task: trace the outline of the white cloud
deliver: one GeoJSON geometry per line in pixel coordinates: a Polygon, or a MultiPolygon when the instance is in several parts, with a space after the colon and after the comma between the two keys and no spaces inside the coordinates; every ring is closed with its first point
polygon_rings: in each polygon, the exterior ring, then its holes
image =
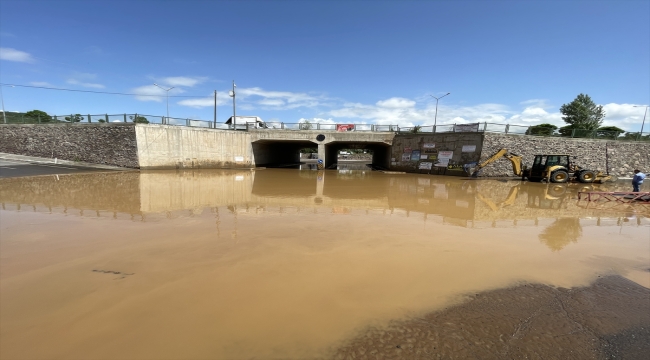
{"type": "MultiPolygon", "coordinates": [[[[313,107],[321,105],[327,98],[323,96],[315,96],[304,93],[300,93],[280,91],[268,91],[257,87],[251,88],[236,88],[237,107],[247,111],[254,110],[259,107],[265,110],[285,110],[303,107],[313,107]]],[[[191,99],[180,101],[178,104],[197,108],[213,106],[214,102],[213,98],[207,98],[191,99]]],[[[229,101],[228,91],[218,91],[218,104],[229,101]]]]}
{"type": "Polygon", "coordinates": [[[330,124],[335,124],[338,122],[330,118],[326,119],[322,118],[315,117],[311,118],[300,118],[299,123],[303,123],[307,122],[311,123],[330,124]]]}
{"type": "Polygon", "coordinates": [[[18,62],[33,63],[34,60],[31,54],[11,48],[0,48],[0,60],[4,60],[18,62]]]}
{"type": "Polygon", "coordinates": [[[258,99],[257,103],[262,105],[265,109],[274,110],[282,110],[293,109],[301,107],[314,107],[320,105],[322,101],[326,99],[324,96],[315,96],[304,93],[300,93],[281,91],[272,91],[264,90],[258,87],[251,88],[243,88],[237,89],[237,99],[241,100],[244,102],[258,99]]]}
{"type": "MultiPolygon", "coordinates": [[[[527,106],[522,109],[514,109],[502,104],[481,104],[466,106],[439,105],[436,123],[440,125],[451,124],[482,122],[528,126],[544,123],[548,123],[561,127],[566,125],[562,119],[562,115],[559,111],[559,106],[552,106],[547,104],[546,100],[534,99],[519,103],[527,106]]],[[[416,125],[433,125],[435,116],[435,104],[428,104],[420,106],[413,100],[401,98],[391,98],[384,100],[380,100],[373,105],[358,103],[348,103],[327,113],[339,122],[350,122],[367,121],[371,123],[387,125],[397,125],[403,127],[410,127],[416,125]]],[[[643,108],[636,108],[631,104],[605,104],[604,108],[607,114],[603,126],[617,126],[626,130],[635,131],[640,127],[643,117],[643,108]]]]}
{"type": "Polygon", "coordinates": [[[411,108],[415,106],[416,102],[412,100],[407,99],[398,97],[394,97],[386,100],[384,100],[379,101],[375,104],[379,107],[388,108],[411,108]]]}
{"type": "Polygon", "coordinates": [[[208,79],[205,77],[192,77],[179,76],[175,77],[168,77],[160,79],[159,82],[166,85],[170,87],[174,87],[178,86],[185,87],[192,87],[203,82],[208,79]]]}
{"type": "MultiPolygon", "coordinates": [[[[611,103],[603,105],[603,107],[606,113],[605,121],[603,122],[603,126],[615,126],[631,131],[639,131],[644,118],[645,106],[637,104],[619,104],[611,103]]],[[[650,127],[647,126],[649,120],[648,116],[650,116],[650,109],[646,115],[646,127],[643,132],[647,132],[650,127]]]]}
{"type": "Polygon", "coordinates": [[[97,75],[91,73],[73,72],[73,74],[67,81],[68,84],[74,85],[78,85],[84,87],[90,88],[101,89],[105,88],[105,86],[101,84],[90,81],[97,79],[97,75]]]}
{"type": "MultiPolygon", "coordinates": [[[[177,104],[194,108],[213,107],[214,105],[214,96],[213,94],[203,98],[190,99],[180,100],[177,104]]],[[[217,97],[217,106],[229,104],[231,100],[227,93],[223,92],[218,92],[217,97]]]]}
{"type": "Polygon", "coordinates": [[[281,99],[263,99],[259,101],[258,100],[258,104],[266,106],[280,106],[285,105],[285,101],[281,99]]]}
{"type": "Polygon", "coordinates": [[[145,85],[132,89],[131,92],[137,94],[135,97],[137,100],[144,101],[152,101],[161,102],[165,99],[166,95],[167,95],[165,91],[158,87],[154,85],[145,85]]]}

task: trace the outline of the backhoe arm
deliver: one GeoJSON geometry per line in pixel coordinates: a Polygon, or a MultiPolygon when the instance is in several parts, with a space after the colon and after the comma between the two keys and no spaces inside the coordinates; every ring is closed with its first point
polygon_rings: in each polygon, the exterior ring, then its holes
{"type": "Polygon", "coordinates": [[[471,174],[472,177],[477,177],[478,173],[481,169],[497,160],[502,157],[506,157],[512,164],[513,171],[516,176],[521,176],[522,172],[522,157],[515,154],[509,154],[507,149],[503,148],[498,151],[486,160],[478,165],[472,169],[471,174]]]}
{"type": "Polygon", "coordinates": [[[505,149],[501,149],[494,154],[482,163],[479,164],[475,167],[472,170],[471,176],[476,177],[481,169],[502,157],[506,154],[507,154],[507,149],[503,148],[505,149]]]}

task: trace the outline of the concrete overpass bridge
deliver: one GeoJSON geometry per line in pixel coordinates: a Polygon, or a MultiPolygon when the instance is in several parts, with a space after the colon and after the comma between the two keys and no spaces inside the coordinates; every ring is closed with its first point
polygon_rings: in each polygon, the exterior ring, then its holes
{"type": "Polygon", "coordinates": [[[256,129],[248,131],[250,138],[254,160],[256,166],[285,163],[298,163],[300,159],[299,150],[306,148],[314,148],[318,150],[318,158],[324,161],[325,168],[337,163],[337,155],[340,150],[353,148],[370,150],[373,154],[373,164],[389,168],[390,162],[391,144],[396,133],[384,131],[351,131],[341,132],[330,130],[303,130],[299,131],[275,129],[256,129]]]}
{"type": "Polygon", "coordinates": [[[390,167],[391,148],[395,134],[389,126],[359,131],[336,131],[336,129],[257,129],[253,128],[234,130],[151,124],[138,124],[134,126],[137,156],[135,160],[141,169],[224,168],[247,168],[281,164],[300,163],[300,149],[309,148],[317,149],[319,159],[323,160],[325,166],[329,167],[337,162],[337,154],[342,149],[356,148],[370,150],[373,154],[373,163],[386,168],[390,167]]]}

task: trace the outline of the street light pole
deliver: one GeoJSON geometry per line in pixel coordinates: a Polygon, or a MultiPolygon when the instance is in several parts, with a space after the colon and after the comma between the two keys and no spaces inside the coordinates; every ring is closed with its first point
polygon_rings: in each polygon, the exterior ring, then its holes
{"type": "Polygon", "coordinates": [[[436,97],[432,95],[429,95],[432,97],[436,99],[436,107],[434,121],[434,130],[437,123],[437,117],[438,103],[439,99],[440,99],[450,94],[450,92],[448,92],[448,93],[440,97],[436,97]]]}
{"type": "Polygon", "coordinates": [[[162,87],[155,83],[154,84],[154,85],[166,91],[166,95],[167,119],[169,119],[169,107],[168,105],[169,91],[175,87],[172,87],[168,89],[166,89],[162,87]]]}
{"type": "Polygon", "coordinates": [[[234,129],[236,130],[236,93],[235,91],[236,85],[233,79],[232,85],[232,89],[229,93],[229,97],[230,95],[233,99],[233,113],[232,124],[234,129]]]}
{"type": "Polygon", "coordinates": [[[647,113],[648,107],[650,107],[650,106],[644,105],[640,106],[632,106],[635,107],[645,107],[644,116],[641,129],[639,136],[639,140],[643,135],[643,133],[644,125],[647,113]]]}
{"type": "Polygon", "coordinates": [[[215,89],[214,94],[214,128],[216,128],[217,118],[217,92],[215,89]]]}

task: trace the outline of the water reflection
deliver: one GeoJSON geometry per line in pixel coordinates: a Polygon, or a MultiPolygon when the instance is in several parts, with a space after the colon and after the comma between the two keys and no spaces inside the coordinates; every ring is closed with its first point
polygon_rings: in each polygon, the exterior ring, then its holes
{"type": "Polygon", "coordinates": [[[559,251],[572,242],[575,244],[582,235],[582,227],[578,218],[562,218],[556,220],[550,225],[545,228],[539,235],[539,239],[550,249],[553,251],[559,251]]]}
{"type": "MultiPolygon", "coordinates": [[[[354,170],[371,171],[371,162],[365,161],[356,161],[352,162],[339,162],[332,166],[340,172],[349,172],[350,170],[354,170]]],[[[293,167],[301,170],[318,170],[316,162],[312,163],[301,163],[300,165],[293,167]]]]}
{"type": "Polygon", "coordinates": [[[369,326],[384,326],[388,321],[440,309],[462,300],[465,294],[506,287],[525,281],[568,287],[586,285],[608,270],[626,276],[648,265],[647,207],[585,207],[576,200],[577,187],[488,180],[474,181],[456,178],[409,174],[393,175],[367,171],[311,171],[269,169],[253,171],[172,171],[67,175],[56,177],[12,178],[0,180],[1,226],[0,261],[0,328],[3,339],[0,358],[144,358],[304,358],[326,356],[328,350],[369,326]]]}
{"type": "MultiPolygon", "coordinates": [[[[592,185],[522,183],[518,181],[479,180],[475,181],[448,177],[381,174],[367,170],[303,171],[267,169],[255,171],[227,171],[223,170],[175,171],[87,174],[30,178],[2,179],[0,193],[1,209],[28,210],[42,212],[55,212],[83,216],[108,216],[146,221],[158,214],[165,214],[167,218],[174,218],[173,213],[199,214],[206,208],[214,209],[223,206],[242,209],[263,208],[267,211],[280,211],[285,208],[314,208],[318,211],[327,210],[338,211],[342,208],[355,209],[380,209],[389,213],[405,211],[406,216],[422,215],[425,221],[438,217],[441,223],[466,227],[510,227],[520,225],[527,220],[554,219],[560,217],[583,218],[634,218],[633,223],[638,225],[650,215],[647,207],[625,204],[591,204],[577,201],[577,192],[592,190],[592,185]]],[[[605,189],[607,185],[600,185],[599,189],[605,189]]]]}

